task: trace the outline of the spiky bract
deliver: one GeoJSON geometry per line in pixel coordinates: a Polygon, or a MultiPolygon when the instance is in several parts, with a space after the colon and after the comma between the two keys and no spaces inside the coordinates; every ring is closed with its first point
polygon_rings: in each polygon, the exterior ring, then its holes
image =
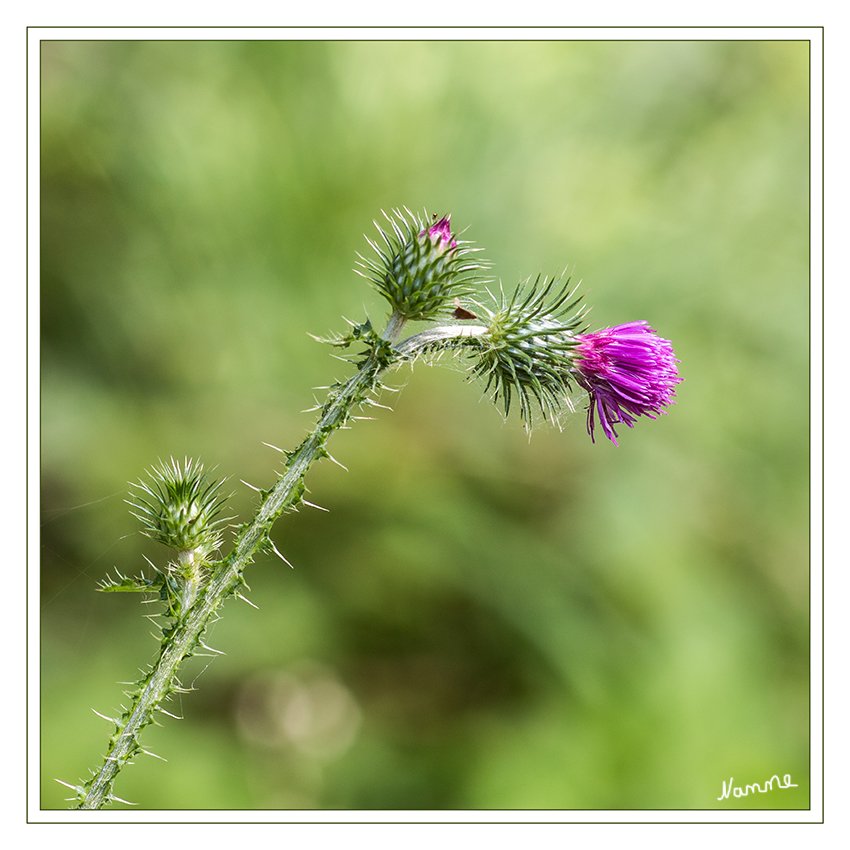
{"type": "Polygon", "coordinates": [[[172,457],[169,464],[161,461],[148,471],[148,479],[132,484],[135,490],[131,504],[134,509],[133,513],[143,524],[143,533],[179,552],[192,552],[196,560],[205,561],[222,545],[221,527],[228,519],[218,517],[226,499],[218,494],[223,482],[211,480],[200,462],[186,458],[182,466],[172,457]]]}
{"type": "Polygon", "coordinates": [[[389,233],[374,222],[386,247],[366,238],[379,257],[377,261],[360,256],[361,274],[372,282],[373,286],[387,299],[394,311],[406,320],[424,320],[434,318],[447,310],[455,298],[467,293],[471,285],[482,280],[478,273],[489,267],[488,263],[470,256],[481,249],[470,248],[471,243],[457,240],[450,230],[450,221],[448,216],[432,223],[422,219],[405,208],[404,213],[394,209],[392,217],[384,213],[391,229],[389,233]]]}
{"type": "Polygon", "coordinates": [[[485,391],[490,391],[493,401],[501,404],[507,417],[515,394],[519,400],[520,416],[530,426],[535,405],[545,418],[553,423],[560,408],[571,407],[569,397],[576,347],[585,312],[568,278],[542,279],[538,276],[534,283],[521,284],[509,298],[502,292],[494,310],[480,304],[489,316],[487,332],[469,342],[469,346],[478,354],[473,372],[486,380],[485,391]]]}

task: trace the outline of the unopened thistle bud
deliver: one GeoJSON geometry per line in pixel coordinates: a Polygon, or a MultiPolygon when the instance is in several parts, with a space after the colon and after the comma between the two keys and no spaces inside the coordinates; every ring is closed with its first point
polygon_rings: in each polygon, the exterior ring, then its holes
{"type": "Polygon", "coordinates": [[[405,209],[406,215],[394,210],[394,217],[385,216],[393,229],[389,234],[375,223],[385,244],[385,248],[368,239],[369,243],[378,255],[378,261],[361,257],[360,265],[366,272],[361,272],[387,300],[395,313],[405,320],[420,320],[431,319],[445,312],[449,312],[455,298],[467,292],[471,284],[481,280],[477,273],[487,268],[489,264],[471,257],[478,249],[469,247],[470,243],[457,240],[451,230],[450,217],[446,216],[429,225],[405,209]]]}
{"type": "Polygon", "coordinates": [[[143,524],[143,533],[180,553],[191,553],[195,561],[205,562],[222,544],[221,525],[228,520],[218,517],[226,498],[220,497],[219,490],[223,482],[211,481],[202,464],[187,458],[182,466],[172,458],[169,464],[161,462],[148,472],[148,480],[132,484],[136,489],[132,503],[135,515],[143,524]]]}
{"type": "Polygon", "coordinates": [[[538,407],[546,420],[555,421],[558,411],[565,406],[571,408],[569,395],[578,339],[577,332],[583,324],[584,310],[569,283],[558,278],[547,281],[538,279],[533,285],[520,285],[509,299],[503,294],[495,310],[481,307],[490,316],[486,331],[468,343],[478,356],[473,372],[486,380],[485,391],[490,391],[493,401],[503,405],[505,417],[509,412],[514,394],[519,400],[521,418],[530,425],[534,407],[538,407]]]}

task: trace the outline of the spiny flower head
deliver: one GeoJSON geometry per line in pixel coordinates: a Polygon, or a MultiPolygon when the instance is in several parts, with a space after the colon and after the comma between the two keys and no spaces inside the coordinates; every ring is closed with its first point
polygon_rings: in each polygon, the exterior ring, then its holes
{"type": "Polygon", "coordinates": [[[204,561],[222,545],[221,526],[228,518],[217,518],[227,497],[220,497],[219,490],[223,482],[211,481],[200,462],[186,458],[182,466],[172,457],[169,464],[161,461],[148,472],[148,480],[132,484],[136,491],[132,502],[133,512],[143,525],[143,533],[179,552],[193,552],[196,559],[204,561]]]}
{"type": "Polygon", "coordinates": [[[482,281],[477,273],[489,267],[487,263],[470,256],[480,250],[469,247],[471,243],[457,240],[451,230],[450,217],[446,216],[429,224],[405,208],[404,214],[396,209],[392,216],[385,215],[391,227],[391,232],[385,231],[375,222],[385,246],[381,246],[371,240],[367,240],[378,256],[377,261],[360,257],[361,272],[389,302],[393,310],[406,320],[421,320],[434,318],[448,308],[455,297],[466,293],[472,283],[482,281]]]}
{"type": "Polygon", "coordinates": [[[469,342],[478,357],[473,372],[486,380],[485,392],[490,390],[493,401],[502,403],[506,417],[515,394],[519,398],[520,416],[530,426],[534,406],[538,406],[545,419],[555,422],[557,413],[564,406],[571,407],[569,397],[576,350],[585,310],[578,306],[581,299],[569,285],[569,279],[556,278],[549,280],[538,277],[534,284],[520,285],[509,299],[502,291],[500,301],[494,310],[482,305],[482,310],[490,315],[486,332],[469,342]]]}
{"type": "Polygon", "coordinates": [[[659,413],[666,413],[665,407],[674,404],[675,386],[680,382],[672,345],[669,341],[658,336],[644,320],[581,335],[576,351],[576,380],[589,394],[587,423],[588,433],[594,438],[595,418],[597,414],[604,433],[616,445],[618,436],[613,424],[622,423],[632,428],[638,416],[644,415],[655,419],[659,413]]]}

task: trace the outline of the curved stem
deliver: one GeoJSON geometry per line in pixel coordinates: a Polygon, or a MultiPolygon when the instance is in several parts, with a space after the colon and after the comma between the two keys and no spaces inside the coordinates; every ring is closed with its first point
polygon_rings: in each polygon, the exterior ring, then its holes
{"type": "MultiPolygon", "coordinates": [[[[304,478],[314,462],[327,454],[325,445],[330,435],[348,420],[352,407],[366,401],[369,392],[376,387],[380,374],[402,359],[447,337],[445,333],[436,337],[426,331],[409,338],[394,348],[392,358],[381,358],[374,350],[363,360],[356,374],[343,384],[332,390],[313,431],[289,457],[287,471],[267,494],[255,518],[242,529],[230,554],[219,566],[186,614],[164,638],[158,659],[141,683],[131,708],[116,722],[116,729],[102,767],[86,787],[78,789],[77,809],[98,809],[115,798],[111,790],[118,772],[140,750],[139,735],[150,724],[161,703],[176,690],[175,677],[180,665],[202,645],[200,637],[220,606],[243,582],[243,571],[261,549],[268,544],[270,529],[277,518],[301,499],[304,478]]],[[[393,313],[382,338],[393,343],[402,330],[404,319],[393,313]]],[[[470,335],[467,328],[456,328],[456,336],[470,335]]]]}
{"type": "Polygon", "coordinates": [[[483,325],[446,325],[429,328],[411,336],[404,340],[396,346],[396,350],[403,356],[408,357],[414,355],[417,351],[433,347],[451,340],[471,339],[483,336],[488,332],[488,327],[483,325]]]}

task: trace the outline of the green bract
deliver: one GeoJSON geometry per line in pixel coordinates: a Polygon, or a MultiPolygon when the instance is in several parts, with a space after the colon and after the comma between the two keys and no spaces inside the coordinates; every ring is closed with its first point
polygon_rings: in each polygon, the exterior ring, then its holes
{"type": "Polygon", "coordinates": [[[502,291],[494,309],[480,305],[488,315],[486,332],[469,341],[468,345],[475,353],[474,374],[486,380],[485,391],[490,391],[494,403],[501,401],[507,417],[515,393],[519,397],[521,417],[529,424],[531,420],[533,402],[537,403],[545,419],[554,422],[557,412],[565,406],[570,407],[570,376],[575,362],[575,351],[584,322],[585,309],[578,306],[582,296],[575,297],[576,288],[570,289],[569,278],[542,279],[538,276],[534,284],[521,284],[509,298],[502,291]]]}
{"type": "Polygon", "coordinates": [[[457,240],[451,233],[448,217],[429,223],[405,209],[404,214],[396,209],[391,216],[384,214],[391,227],[389,234],[374,222],[386,246],[386,250],[367,237],[368,242],[378,255],[378,261],[360,257],[360,265],[364,271],[360,271],[388,301],[395,312],[405,320],[422,320],[434,318],[445,312],[455,298],[468,292],[471,284],[482,280],[477,273],[489,267],[488,263],[471,257],[478,249],[469,247],[471,243],[457,240]]]}

